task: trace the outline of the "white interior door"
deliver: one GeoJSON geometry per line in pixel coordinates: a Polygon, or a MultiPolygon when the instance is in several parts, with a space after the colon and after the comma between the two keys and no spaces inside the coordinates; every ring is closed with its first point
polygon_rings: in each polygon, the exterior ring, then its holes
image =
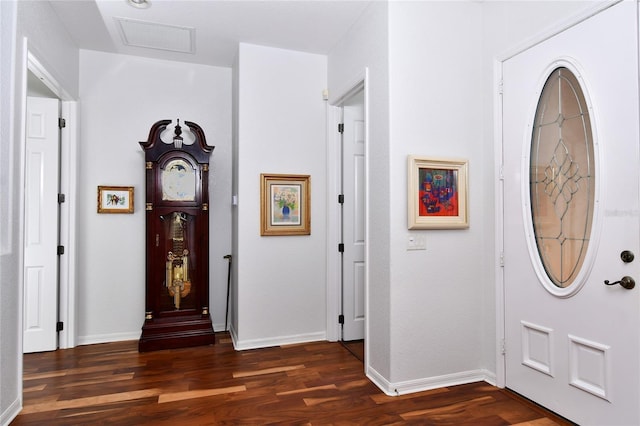
{"type": "Polygon", "coordinates": [[[362,89],[343,104],[343,121],[344,125],[343,138],[343,192],[344,196],[342,226],[343,240],[345,246],[343,254],[343,313],[344,317],[343,332],[343,341],[364,339],[365,307],[365,169],[365,132],[364,109],[364,93],[362,89]]]}
{"type": "Polygon", "coordinates": [[[58,205],[57,200],[58,186],[59,138],[58,120],[59,114],[59,103],[58,99],[27,97],[27,104],[25,175],[25,246],[23,348],[24,353],[54,350],[57,348],[57,333],[56,329],[58,298],[57,292],[58,262],[57,255],[58,233],[58,205]]]}
{"type": "MultiPolygon", "coordinates": [[[[613,6],[569,29],[505,61],[503,66],[504,256],[506,386],[581,425],[640,425],[640,349],[640,285],[628,290],[619,285],[607,286],[604,281],[616,282],[626,275],[640,281],[639,207],[638,38],[636,2],[624,2],[613,6]],[[563,288],[553,282],[554,263],[572,265],[563,251],[543,263],[538,253],[539,246],[547,257],[547,246],[564,247],[572,243],[569,228],[558,226],[549,241],[542,241],[542,228],[535,227],[532,212],[558,220],[569,209],[587,212],[590,208],[592,213],[591,223],[584,221],[583,263],[574,270],[566,267],[566,273],[573,276],[573,283],[563,288]],[[559,67],[571,70],[584,93],[588,109],[570,111],[568,107],[552,104],[545,110],[536,108],[545,80],[559,67]],[[548,121],[561,131],[549,163],[538,169],[547,187],[538,193],[531,183],[531,159],[540,153],[532,151],[532,138],[545,132],[534,133],[537,111],[558,118],[548,121]],[[575,165],[576,158],[584,154],[569,149],[571,140],[587,128],[589,121],[593,134],[593,154],[587,164],[575,165]],[[573,203],[590,188],[594,188],[591,208],[573,203]],[[547,212],[537,211],[538,201],[532,194],[544,198],[556,197],[547,212]],[[567,122],[571,114],[583,122],[573,132],[567,122]],[[632,262],[622,260],[621,253],[626,250],[633,252],[636,257],[632,262]]],[[[561,93],[575,96],[566,84],[561,93]]]]}

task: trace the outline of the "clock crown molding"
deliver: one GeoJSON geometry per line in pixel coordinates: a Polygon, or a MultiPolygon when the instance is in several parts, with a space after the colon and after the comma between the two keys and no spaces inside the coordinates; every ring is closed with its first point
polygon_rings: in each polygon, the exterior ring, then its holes
{"type": "Polygon", "coordinates": [[[176,151],[181,152],[186,152],[192,155],[198,163],[204,164],[209,162],[209,158],[215,147],[207,144],[206,138],[203,129],[197,124],[190,121],[184,121],[184,123],[189,129],[195,137],[194,143],[190,145],[184,145],[180,148],[176,148],[173,144],[168,144],[161,140],[161,135],[172,122],[170,119],[158,120],[151,128],[147,141],[140,141],[139,143],[145,152],[145,161],[155,161],[168,152],[176,151]]]}

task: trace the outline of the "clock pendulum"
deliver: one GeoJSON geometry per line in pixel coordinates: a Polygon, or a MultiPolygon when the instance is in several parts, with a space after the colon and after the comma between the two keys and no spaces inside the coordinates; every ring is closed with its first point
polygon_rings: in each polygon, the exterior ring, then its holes
{"type": "Polygon", "coordinates": [[[185,248],[184,239],[184,230],[183,223],[185,220],[180,212],[174,212],[171,226],[172,246],[172,250],[168,252],[166,266],[167,264],[166,284],[169,294],[173,297],[175,309],[179,310],[181,299],[185,297],[190,293],[191,285],[188,275],[188,257],[189,251],[185,248]]]}

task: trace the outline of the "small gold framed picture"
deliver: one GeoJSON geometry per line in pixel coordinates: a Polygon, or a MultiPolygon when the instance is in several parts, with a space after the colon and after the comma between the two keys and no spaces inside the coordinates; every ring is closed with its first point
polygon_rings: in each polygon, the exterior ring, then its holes
{"type": "Polygon", "coordinates": [[[134,187],[130,186],[98,186],[97,199],[97,213],[134,213],[134,187]]]}

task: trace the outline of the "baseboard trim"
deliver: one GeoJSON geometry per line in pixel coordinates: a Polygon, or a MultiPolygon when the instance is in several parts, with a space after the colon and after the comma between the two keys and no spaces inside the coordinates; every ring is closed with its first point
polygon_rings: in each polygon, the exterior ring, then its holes
{"type": "Polygon", "coordinates": [[[278,336],[270,338],[243,340],[239,340],[235,332],[231,333],[234,349],[239,351],[244,350],[254,349],[277,346],[312,342],[319,341],[326,341],[327,334],[324,332],[311,333],[285,336],[278,336]]]}
{"type": "Polygon", "coordinates": [[[117,342],[122,341],[139,340],[142,332],[138,332],[120,333],[115,333],[98,335],[82,336],[78,336],[77,342],[79,346],[84,345],[117,342]]]}
{"type": "Polygon", "coordinates": [[[23,399],[19,398],[14,400],[0,416],[0,425],[9,425],[17,416],[20,412],[22,408],[22,400],[23,399]]]}
{"type": "Polygon", "coordinates": [[[483,369],[473,370],[445,375],[399,382],[390,382],[374,369],[367,366],[366,374],[368,378],[386,394],[390,396],[395,396],[419,392],[433,389],[477,382],[484,381],[495,386],[496,378],[495,374],[487,370],[483,369]]]}

